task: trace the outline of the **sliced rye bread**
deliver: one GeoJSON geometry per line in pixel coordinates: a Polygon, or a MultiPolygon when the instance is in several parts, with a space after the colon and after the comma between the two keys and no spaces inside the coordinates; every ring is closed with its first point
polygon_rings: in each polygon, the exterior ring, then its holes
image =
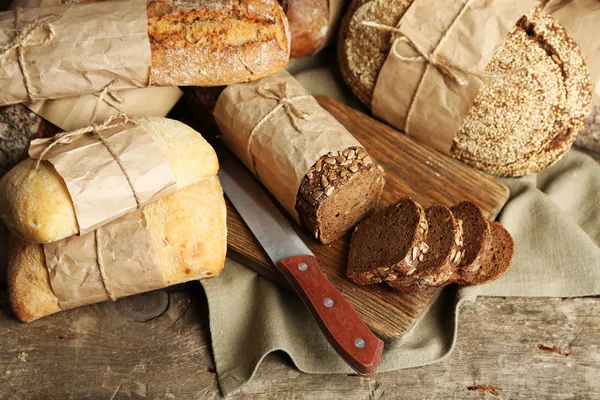
{"type": "Polygon", "coordinates": [[[423,208],[410,198],[403,198],[394,204],[375,214],[370,218],[360,223],[353,232],[350,250],[347,273],[348,278],[360,285],[372,284],[391,279],[395,279],[399,274],[406,275],[413,273],[417,265],[420,254],[420,248],[427,235],[427,222],[423,208]]]}
{"type": "Polygon", "coordinates": [[[478,271],[492,239],[490,227],[487,219],[479,207],[470,201],[464,201],[454,205],[451,209],[452,213],[460,222],[463,229],[464,244],[462,249],[464,249],[462,259],[460,263],[457,267],[457,274],[470,273],[478,271]]]}
{"type": "Polygon", "coordinates": [[[481,268],[477,271],[470,273],[462,273],[457,283],[463,285],[478,285],[487,283],[496,279],[509,269],[514,255],[514,240],[508,231],[498,222],[490,222],[492,238],[489,249],[482,259],[481,268]]]}
{"type": "Polygon", "coordinates": [[[394,280],[385,281],[392,287],[403,292],[420,290],[426,287],[435,287],[442,286],[449,281],[461,259],[463,241],[462,228],[448,207],[440,205],[435,205],[428,208],[425,212],[429,227],[427,238],[423,253],[419,257],[419,261],[416,271],[410,275],[399,276],[394,280]]]}

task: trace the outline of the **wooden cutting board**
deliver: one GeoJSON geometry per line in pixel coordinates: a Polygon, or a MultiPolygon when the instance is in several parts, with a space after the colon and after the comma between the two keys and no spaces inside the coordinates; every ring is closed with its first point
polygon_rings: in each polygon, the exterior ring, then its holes
{"type": "MultiPolygon", "coordinates": [[[[477,204],[491,220],[497,215],[508,198],[509,192],[507,187],[499,181],[441,153],[426,147],[411,138],[364,114],[327,97],[317,97],[318,102],[354,135],[377,161],[385,168],[387,181],[380,207],[390,204],[402,196],[410,196],[425,207],[437,203],[449,206],[463,200],[469,200],[477,204]]],[[[389,345],[397,344],[404,334],[429,307],[441,291],[433,288],[418,294],[407,295],[396,292],[384,284],[365,286],[358,286],[350,282],[345,276],[350,240],[350,233],[329,245],[324,245],[308,235],[290,219],[301,237],[316,256],[324,272],[337,289],[347,298],[373,332],[389,345]]],[[[292,290],[281,274],[277,271],[260,245],[233,206],[228,200],[228,256],[255,270],[260,274],[292,290]]]]}

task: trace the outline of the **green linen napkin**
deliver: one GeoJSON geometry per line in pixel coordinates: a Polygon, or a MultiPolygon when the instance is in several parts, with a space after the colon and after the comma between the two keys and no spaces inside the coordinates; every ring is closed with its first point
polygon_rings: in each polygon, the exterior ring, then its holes
{"type": "MultiPolygon", "coordinates": [[[[462,302],[475,300],[477,296],[528,296],[573,297],[600,294],[600,167],[596,161],[579,151],[571,150],[561,161],[539,174],[517,179],[503,179],[512,193],[498,220],[508,229],[515,239],[516,251],[512,268],[499,279],[486,285],[466,287],[448,286],[428,313],[406,335],[401,345],[384,351],[378,371],[382,372],[421,366],[439,361],[451,353],[456,340],[457,317],[462,302]]],[[[208,299],[213,352],[221,390],[224,395],[232,395],[249,381],[265,356],[274,350],[283,350],[289,355],[299,370],[308,373],[347,373],[352,371],[330,346],[299,299],[229,258],[221,275],[201,281],[208,299]]],[[[358,106],[344,87],[335,67],[321,67],[322,63],[312,58],[308,61],[292,64],[289,69],[303,85],[315,95],[326,94],[353,106],[358,106]]]]}

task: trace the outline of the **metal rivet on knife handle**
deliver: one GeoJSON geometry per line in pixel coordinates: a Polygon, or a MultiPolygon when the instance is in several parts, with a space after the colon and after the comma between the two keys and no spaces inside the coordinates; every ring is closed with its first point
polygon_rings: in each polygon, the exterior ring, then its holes
{"type": "Polygon", "coordinates": [[[363,339],[356,339],[355,342],[355,346],[358,348],[364,348],[366,343],[365,342],[363,339]]]}
{"type": "Polygon", "coordinates": [[[329,308],[333,306],[334,305],[334,301],[332,299],[328,298],[327,297],[324,301],[324,305],[329,308]]]}
{"type": "Polygon", "coordinates": [[[304,272],[305,271],[308,269],[308,265],[305,263],[300,263],[298,266],[299,270],[304,272]]]}

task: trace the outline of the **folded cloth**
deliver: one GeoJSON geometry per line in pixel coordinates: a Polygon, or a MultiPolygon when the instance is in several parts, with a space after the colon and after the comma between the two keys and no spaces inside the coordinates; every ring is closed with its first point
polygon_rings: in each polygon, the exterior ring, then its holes
{"type": "MultiPolygon", "coordinates": [[[[555,165],[537,174],[518,179],[503,179],[512,195],[498,218],[514,237],[516,250],[512,268],[496,281],[481,286],[461,287],[451,286],[446,288],[427,314],[408,332],[399,346],[384,351],[378,371],[382,372],[427,365],[441,360],[450,354],[456,341],[457,316],[463,301],[474,301],[477,296],[519,296],[574,297],[600,294],[600,196],[600,166],[594,159],[579,151],[571,150],[555,165]]],[[[213,352],[221,391],[225,396],[233,394],[249,381],[265,356],[275,350],[285,350],[299,370],[308,373],[344,373],[353,372],[329,345],[303,304],[298,298],[229,258],[220,276],[201,281],[208,299],[213,352]]],[[[299,81],[315,94],[333,93],[338,100],[345,100],[345,93],[339,81],[339,75],[326,66],[314,68],[314,59],[309,70],[294,65],[290,67],[299,81]]]]}

